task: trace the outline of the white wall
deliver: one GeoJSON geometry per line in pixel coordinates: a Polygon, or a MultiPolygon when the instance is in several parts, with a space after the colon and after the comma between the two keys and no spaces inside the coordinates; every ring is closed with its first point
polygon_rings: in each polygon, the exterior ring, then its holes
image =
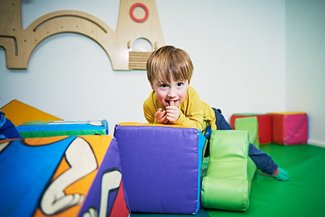
{"type": "MultiPolygon", "coordinates": [[[[201,93],[201,98],[214,106],[222,109],[228,119],[233,112],[259,112],[284,111],[286,103],[285,88],[285,2],[281,0],[207,0],[203,1],[191,0],[156,0],[157,7],[166,44],[171,44],[184,49],[191,55],[195,68],[192,84],[201,93]]],[[[142,103],[150,91],[150,87],[146,79],[145,71],[113,71],[107,55],[96,43],[83,36],[75,34],[61,34],[45,40],[33,53],[27,70],[8,70],[5,65],[5,51],[0,48],[0,107],[15,98],[66,120],[77,120],[108,119],[112,133],[115,123],[123,121],[144,121],[142,110],[142,103]]],[[[23,18],[24,27],[28,26],[32,21],[44,14],[55,10],[72,9],[82,10],[100,18],[114,29],[116,21],[118,6],[119,2],[110,0],[46,1],[34,0],[22,4],[23,18]]]]}
{"type": "Polygon", "coordinates": [[[314,0],[310,1],[302,0],[287,0],[286,3],[286,81],[286,106],[288,110],[295,111],[306,111],[309,116],[309,143],[325,146],[325,21],[325,1],[321,0],[314,0]]]}

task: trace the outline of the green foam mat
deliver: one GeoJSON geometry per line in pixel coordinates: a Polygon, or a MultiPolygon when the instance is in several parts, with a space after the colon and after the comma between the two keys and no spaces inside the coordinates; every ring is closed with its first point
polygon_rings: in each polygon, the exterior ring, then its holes
{"type": "Polygon", "coordinates": [[[273,144],[261,145],[260,149],[270,154],[275,161],[283,168],[287,170],[290,176],[289,181],[278,181],[273,178],[257,172],[252,182],[252,186],[250,194],[250,205],[247,211],[241,212],[202,209],[197,215],[180,215],[148,214],[132,213],[131,216],[155,217],[168,216],[199,216],[222,217],[239,217],[243,216],[256,217],[289,217],[293,216],[297,217],[306,216],[325,216],[325,148],[309,145],[302,145],[286,146],[273,144]]]}
{"type": "Polygon", "coordinates": [[[260,149],[271,155],[274,160],[278,163],[280,167],[286,169],[290,176],[289,181],[278,181],[271,177],[265,176],[261,173],[257,172],[253,180],[252,185],[249,209],[243,213],[230,212],[217,210],[215,211],[209,210],[208,213],[211,217],[245,216],[258,217],[262,216],[265,217],[311,216],[325,216],[325,148],[309,145],[303,145],[287,146],[272,144],[260,146],[260,149]]]}

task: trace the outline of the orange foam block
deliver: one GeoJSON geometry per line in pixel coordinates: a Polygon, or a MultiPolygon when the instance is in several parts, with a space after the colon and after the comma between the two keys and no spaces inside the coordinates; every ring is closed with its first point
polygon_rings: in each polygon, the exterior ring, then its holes
{"type": "Polygon", "coordinates": [[[0,108],[5,114],[7,119],[8,118],[15,126],[17,126],[24,123],[32,121],[55,121],[62,120],[61,118],[57,117],[25,103],[15,99],[0,108]]]}

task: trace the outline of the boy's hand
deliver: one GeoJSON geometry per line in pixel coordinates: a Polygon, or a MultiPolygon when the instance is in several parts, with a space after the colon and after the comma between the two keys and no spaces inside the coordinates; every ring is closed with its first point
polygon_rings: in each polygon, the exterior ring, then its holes
{"type": "Polygon", "coordinates": [[[155,114],[155,117],[158,123],[163,124],[167,124],[168,122],[166,114],[166,111],[160,108],[159,108],[155,114]]]}
{"type": "Polygon", "coordinates": [[[174,101],[170,101],[170,105],[166,107],[166,117],[169,122],[174,123],[177,121],[180,115],[180,111],[178,107],[175,105],[174,101]]]}

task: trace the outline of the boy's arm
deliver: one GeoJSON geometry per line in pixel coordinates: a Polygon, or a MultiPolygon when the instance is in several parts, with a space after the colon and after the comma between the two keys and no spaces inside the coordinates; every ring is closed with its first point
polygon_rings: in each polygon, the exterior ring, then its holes
{"type": "Polygon", "coordinates": [[[204,129],[204,120],[205,112],[203,103],[200,98],[196,91],[193,88],[189,87],[188,89],[186,101],[183,103],[178,120],[174,123],[182,126],[187,127],[195,128],[201,131],[204,129]]]}
{"type": "Polygon", "coordinates": [[[145,118],[148,122],[148,123],[153,124],[158,124],[158,122],[155,117],[155,113],[158,111],[152,106],[148,105],[148,103],[144,102],[143,107],[144,114],[145,118]]]}
{"type": "MultiPolygon", "coordinates": [[[[180,110],[180,115],[176,122],[173,123],[184,127],[188,127],[195,128],[202,131],[204,127],[204,110],[202,102],[199,97],[197,93],[192,89],[188,92],[188,97],[183,109],[180,110]]],[[[156,108],[153,102],[153,94],[151,94],[144,102],[143,107],[144,115],[146,119],[149,123],[154,123],[152,124],[158,123],[156,119],[155,118],[155,113],[157,112],[158,108],[156,108]]]]}
{"type": "Polygon", "coordinates": [[[185,127],[197,128],[195,129],[197,129],[201,131],[203,130],[203,114],[199,114],[201,113],[199,112],[187,117],[181,112],[179,117],[177,121],[174,123],[185,127]]]}
{"type": "Polygon", "coordinates": [[[144,103],[143,106],[144,115],[146,120],[150,123],[154,123],[154,114],[151,113],[149,108],[148,107],[146,103],[144,103]]]}
{"type": "MultiPolygon", "coordinates": [[[[193,112],[191,116],[186,117],[181,111],[180,114],[180,115],[175,124],[180,125],[184,127],[188,127],[195,128],[199,130],[202,130],[203,128],[203,116],[202,112],[193,112]]],[[[148,122],[149,123],[154,124],[158,123],[156,119],[155,118],[155,114],[151,108],[145,103],[144,102],[143,109],[145,118],[148,122]]]]}

